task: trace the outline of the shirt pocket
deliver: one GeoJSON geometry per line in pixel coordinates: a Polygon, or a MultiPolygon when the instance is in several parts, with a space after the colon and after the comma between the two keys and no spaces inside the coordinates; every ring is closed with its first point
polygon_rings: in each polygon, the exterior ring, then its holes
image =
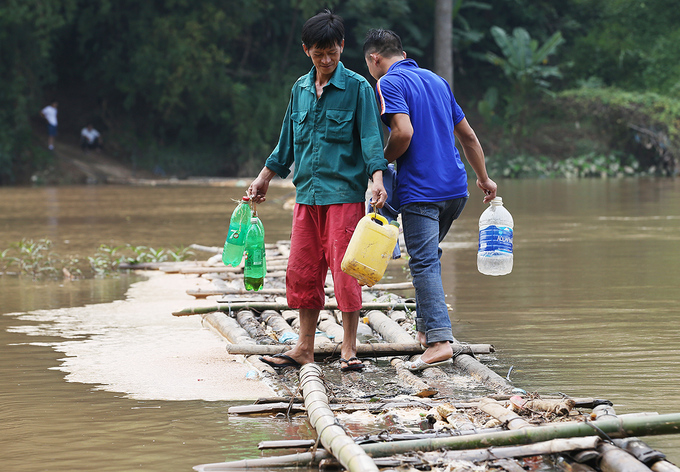
{"type": "Polygon", "coordinates": [[[327,110],[326,115],[326,132],[325,139],[329,142],[346,143],[350,142],[352,137],[354,112],[346,110],[327,110]]]}
{"type": "Polygon", "coordinates": [[[308,111],[300,111],[296,112],[291,112],[291,119],[293,123],[293,127],[294,143],[299,144],[309,142],[310,139],[311,129],[308,122],[308,111]]]}

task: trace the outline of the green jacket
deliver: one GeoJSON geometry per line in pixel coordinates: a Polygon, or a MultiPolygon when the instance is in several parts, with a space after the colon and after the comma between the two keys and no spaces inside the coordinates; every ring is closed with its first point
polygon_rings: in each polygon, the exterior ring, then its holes
{"type": "Polygon", "coordinates": [[[295,164],[293,182],[296,188],[296,203],[310,205],[322,205],[364,202],[369,177],[377,170],[387,170],[387,163],[383,153],[382,131],[375,96],[369,83],[362,76],[346,69],[340,61],[331,79],[325,87],[321,98],[317,100],[315,88],[315,68],[297,80],[292,89],[278,144],[264,165],[284,179],[290,172],[290,167],[295,164]]]}

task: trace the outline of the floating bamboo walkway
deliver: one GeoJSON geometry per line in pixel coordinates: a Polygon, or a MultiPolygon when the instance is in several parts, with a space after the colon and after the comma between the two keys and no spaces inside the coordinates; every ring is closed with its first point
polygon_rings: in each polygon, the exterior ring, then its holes
{"type": "Polygon", "coordinates": [[[186,291],[197,299],[214,298],[214,304],[180,308],[173,316],[199,316],[204,324],[228,341],[227,353],[244,356],[261,381],[267,382],[280,396],[229,408],[228,415],[285,416],[307,418],[317,437],[263,442],[257,447],[263,450],[291,450],[289,454],[194,466],[195,471],[268,470],[292,467],[345,469],[353,472],[387,470],[413,471],[418,470],[446,471],[481,470],[517,472],[528,469],[585,472],[680,472],[665,456],[642,441],[639,437],[680,433],[680,414],[645,413],[618,415],[607,399],[546,396],[523,391],[485,365],[497,355],[492,344],[472,344],[454,341],[454,364],[443,368],[432,367],[416,374],[404,368],[404,361],[422,353],[424,348],[416,342],[413,331],[415,302],[393,293],[413,289],[410,283],[380,284],[364,291],[364,306],[357,339],[357,355],[367,365],[363,372],[340,373],[338,359],[343,336],[342,317],[333,298],[332,280],[327,279],[327,302],[319,317],[313,364],[276,370],[258,360],[259,356],[287,352],[296,341],[299,322],[297,310],[290,310],[285,301],[285,267],[289,250],[286,241],[267,246],[268,271],[263,291],[244,292],[241,268],[223,267],[219,255],[221,248],[192,245],[193,249],[215,254],[206,262],[133,265],[127,268],[189,274],[210,281],[211,287],[186,291]],[[343,423],[356,415],[363,423],[375,421],[374,434],[353,434],[343,423]]]}

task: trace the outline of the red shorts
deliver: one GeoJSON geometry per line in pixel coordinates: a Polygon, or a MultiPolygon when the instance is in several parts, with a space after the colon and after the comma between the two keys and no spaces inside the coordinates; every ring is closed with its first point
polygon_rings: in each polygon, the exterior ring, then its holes
{"type": "Polygon", "coordinates": [[[291,238],[291,247],[286,276],[287,302],[289,307],[295,309],[323,309],[325,302],[324,287],[327,273],[330,268],[334,283],[334,289],[339,311],[352,312],[362,309],[361,288],[356,279],[341,270],[341,263],[352,235],[357,224],[364,215],[364,203],[348,203],[331,205],[315,206],[295,204],[291,238]]]}

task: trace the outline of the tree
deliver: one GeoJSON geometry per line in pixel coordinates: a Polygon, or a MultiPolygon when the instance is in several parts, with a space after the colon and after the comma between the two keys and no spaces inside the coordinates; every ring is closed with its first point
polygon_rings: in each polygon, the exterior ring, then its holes
{"type": "MultiPolygon", "coordinates": [[[[453,0],[436,0],[434,12],[434,54],[435,72],[446,80],[453,89],[453,59],[452,36],[453,6],[453,0]]],[[[462,0],[457,0],[458,4],[462,3],[462,0]]]]}
{"type": "Polygon", "coordinates": [[[53,51],[53,37],[70,19],[74,9],[74,2],[57,0],[11,0],[0,3],[0,185],[25,180],[35,169],[34,162],[40,158],[46,159],[45,154],[33,148],[30,117],[36,116],[43,105],[42,88],[54,82],[55,76],[52,60],[53,51]]]}
{"type": "Polygon", "coordinates": [[[487,52],[486,57],[487,61],[501,68],[511,87],[510,91],[503,96],[506,102],[506,118],[511,125],[512,135],[517,136],[523,132],[529,103],[539,92],[547,92],[550,86],[549,79],[562,76],[558,66],[548,65],[548,59],[564,41],[559,31],[554,34],[540,47],[538,41],[531,38],[528,32],[523,28],[515,28],[511,37],[502,28],[495,26],[490,30],[503,55],[502,57],[492,52],[487,52]]]}

